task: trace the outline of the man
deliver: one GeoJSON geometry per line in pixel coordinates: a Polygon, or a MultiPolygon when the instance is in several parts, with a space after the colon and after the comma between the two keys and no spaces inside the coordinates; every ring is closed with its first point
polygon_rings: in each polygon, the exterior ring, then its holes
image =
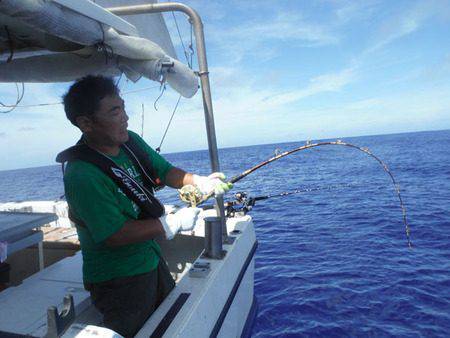
{"type": "Polygon", "coordinates": [[[82,131],[82,138],[78,144],[58,155],[57,161],[68,161],[64,176],[65,191],[71,219],[76,223],[83,257],[83,278],[86,289],[90,291],[92,301],[104,317],[104,325],[124,336],[133,336],[167,295],[175,284],[160,253],[160,249],[154,238],[164,234],[169,240],[181,229],[192,229],[200,212],[199,208],[184,208],[173,214],[165,216],[163,208],[151,191],[159,182],[177,189],[188,184],[194,184],[204,193],[222,194],[232,186],[223,182],[223,174],[215,173],[207,177],[191,174],[173,166],[151,148],[136,134],[127,130],[128,117],[118,89],[112,79],[99,76],[87,76],[73,84],[63,98],[67,118],[82,131]]]}

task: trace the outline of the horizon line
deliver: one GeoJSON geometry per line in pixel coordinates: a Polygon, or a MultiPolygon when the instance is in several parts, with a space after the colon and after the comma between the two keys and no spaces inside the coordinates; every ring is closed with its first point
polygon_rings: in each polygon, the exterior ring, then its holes
{"type": "MultiPolygon", "coordinates": [[[[249,147],[269,145],[273,145],[286,143],[290,143],[312,141],[320,141],[336,139],[363,137],[384,136],[405,134],[414,133],[437,132],[450,131],[450,127],[445,129],[435,129],[425,130],[397,132],[382,134],[357,135],[353,135],[337,137],[332,137],[312,139],[300,140],[292,140],[282,141],[274,143],[264,143],[247,145],[237,146],[230,146],[218,148],[219,151],[229,149],[249,147]]],[[[50,164],[46,165],[43,165],[31,167],[22,167],[10,169],[0,169],[0,173],[10,171],[39,168],[55,166],[59,166],[59,164],[50,164]]],[[[208,148],[202,148],[204,149],[199,149],[183,151],[178,151],[163,153],[161,155],[172,155],[194,152],[208,151],[208,148]]]]}

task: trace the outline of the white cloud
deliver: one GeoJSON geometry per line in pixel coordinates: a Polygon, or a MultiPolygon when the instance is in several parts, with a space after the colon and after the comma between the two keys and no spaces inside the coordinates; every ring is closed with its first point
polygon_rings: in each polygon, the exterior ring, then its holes
{"type": "Polygon", "coordinates": [[[313,24],[305,21],[300,15],[292,13],[280,13],[273,18],[269,18],[255,22],[250,22],[232,29],[228,31],[229,36],[242,40],[247,41],[251,40],[260,42],[274,40],[287,40],[291,41],[302,42],[307,45],[312,46],[335,44],[338,42],[338,38],[324,26],[317,24],[313,24]]]}
{"type": "MultiPolygon", "coordinates": [[[[350,101],[339,106],[319,109],[311,108],[302,110],[302,123],[308,124],[311,131],[317,135],[355,135],[374,134],[404,131],[415,131],[434,128],[439,129],[450,128],[450,98],[448,94],[450,87],[438,89],[431,87],[415,91],[407,90],[401,93],[372,97],[350,101]],[[314,121],[321,120],[320,130],[314,121]]],[[[292,120],[292,115],[287,118],[292,120]]]]}
{"type": "Polygon", "coordinates": [[[373,97],[359,98],[344,91],[346,86],[358,80],[362,69],[350,67],[335,73],[321,75],[311,79],[308,85],[298,90],[283,93],[266,83],[265,89],[257,91],[254,85],[245,85],[235,89],[228,89],[225,94],[221,89],[214,103],[219,144],[223,146],[230,146],[280,142],[290,140],[313,139],[354,135],[361,135],[450,128],[450,88],[430,86],[417,89],[406,88],[402,91],[373,97]],[[340,105],[320,104],[320,93],[343,91],[340,105]],[[299,105],[302,99],[316,95],[318,99],[299,105]]]}
{"type": "Polygon", "coordinates": [[[229,14],[228,10],[230,9],[228,1],[214,1],[194,0],[190,0],[185,2],[192,8],[199,12],[203,20],[213,21],[217,21],[225,18],[229,14]]]}
{"type": "Polygon", "coordinates": [[[411,3],[407,1],[407,7],[401,8],[396,12],[381,23],[372,46],[366,50],[366,53],[370,53],[380,49],[385,46],[403,37],[413,33],[421,28],[424,23],[433,18],[445,16],[450,14],[450,9],[446,1],[432,0],[428,1],[419,1],[411,5],[411,3]]]}
{"type": "Polygon", "coordinates": [[[337,8],[335,11],[335,15],[338,20],[338,24],[346,24],[350,22],[357,21],[370,18],[374,13],[379,5],[379,1],[374,1],[370,0],[360,1],[345,0],[343,1],[337,1],[337,8]]]}
{"type": "Polygon", "coordinates": [[[439,81],[443,81],[444,83],[448,83],[448,79],[450,74],[450,54],[446,54],[440,61],[432,65],[428,65],[417,75],[421,76],[421,81],[426,81],[438,83],[439,81]]]}
{"type": "MultiPolygon", "coordinates": [[[[217,66],[209,67],[210,75],[210,79],[213,87],[222,88],[230,86],[234,86],[238,84],[238,83],[244,76],[241,71],[238,67],[217,66]]],[[[250,79],[246,76],[246,82],[250,79]]]]}
{"type": "Polygon", "coordinates": [[[269,59],[283,51],[273,46],[274,43],[285,42],[289,42],[291,46],[314,47],[337,44],[340,41],[338,37],[329,26],[316,23],[308,22],[298,14],[294,13],[283,12],[271,17],[259,19],[248,20],[244,23],[236,26],[227,28],[215,27],[210,31],[209,37],[218,49],[226,52],[231,64],[240,61],[248,55],[256,56],[260,59],[269,59]]]}
{"type": "Polygon", "coordinates": [[[333,92],[338,91],[350,83],[356,80],[358,74],[352,66],[351,68],[347,68],[335,73],[324,74],[311,79],[309,85],[303,89],[291,91],[291,92],[279,94],[272,96],[269,99],[265,100],[265,104],[271,107],[273,107],[284,104],[289,104],[307,97],[326,92],[333,92]]]}

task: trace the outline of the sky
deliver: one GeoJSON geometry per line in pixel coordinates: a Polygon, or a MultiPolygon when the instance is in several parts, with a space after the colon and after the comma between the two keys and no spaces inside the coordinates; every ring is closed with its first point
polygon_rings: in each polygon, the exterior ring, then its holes
{"type": "MultiPolygon", "coordinates": [[[[450,2],[445,0],[365,1],[317,0],[239,1],[193,0],[183,2],[197,10],[203,19],[212,92],[218,148],[259,144],[321,139],[418,131],[450,129],[450,2]]],[[[7,114],[0,114],[0,170],[51,165],[57,153],[74,144],[81,133],[66,120],[62,104],[38,107],[19,107],[7,114]]],[[[159,100],[160,88],[158,83],[142,80],[134,83],[122,77],[119,84],[130,117],[129,129],[141,133],[141,113],[144,109],[144,138],[154,149],[158,146],[179,95],[168,87],[159,100]]],[[[181,100],[162,147],[162,153],[207,149],[207,142],[200,90],[194,98],[181,100]]],[[[70,84],[25,84],[25,95],[20,105],[32,105],[44,103],[58,103],[70,84]]],[[[185,61],[182,46],[172,14],[166,14],[165,18],[180,60],[185,61]]],[[[16,89],[15,84],[0,84],[0,101],[7,104],[15,101],[16,89]]],[[[190,44],[190,27],[183,14],[175,14],[184,46],[190,44]]]]}

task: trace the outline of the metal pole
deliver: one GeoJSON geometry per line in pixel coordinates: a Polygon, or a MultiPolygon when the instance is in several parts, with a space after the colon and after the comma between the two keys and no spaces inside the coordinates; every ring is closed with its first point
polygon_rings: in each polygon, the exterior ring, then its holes
{"type": "Polygon", "coordinates": [[[222,259],[224,255],[224,251],[222,249],[221,221],[220,217],[207,217],[204,219],[205,223],[205,249],[204,253],[205,257],[216,259],[222,259]]]}
{"type": "MultiPolygon", "coordinates": [[[[177,11],[185,13],[190,19],[194,29],[196,44],[199,72],[203,101],[205,119],[211,168],[213,172],[220,171],[219,161],[216,137],[209,77],[206,54],[205,42],[202,22],[200,17],[196,11],[184,4],[167,2],[168,3],[158,3],[143,5],[128,6],[108,8],[109,11],[116,15],[132,15],[148,13],[155,13],[177,11]]],[[[222,233],[224,241],[228,241],[224,208],[223,197],[216,197],[216,205],[218,209],[222,224],[222,233]]]]}

